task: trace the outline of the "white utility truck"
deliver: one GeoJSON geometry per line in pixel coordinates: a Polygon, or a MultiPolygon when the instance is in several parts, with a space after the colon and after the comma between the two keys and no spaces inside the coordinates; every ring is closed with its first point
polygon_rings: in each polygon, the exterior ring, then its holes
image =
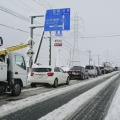
{"type": "Polygon", "coordinates": [[[9,92],[14,96],[18,96],[21,92],[21,88],[26,86],[27,84],[27,70],[24,56],[20,54],[14,52],[14,51],[25,48],[26,46],[27,48],[27,44],[23,45],[25,44],[21,44],[16,46],[5,48],[7,49],[1,50],[0,51],[0,95],[2,95],[7,92],[9,92]]]}

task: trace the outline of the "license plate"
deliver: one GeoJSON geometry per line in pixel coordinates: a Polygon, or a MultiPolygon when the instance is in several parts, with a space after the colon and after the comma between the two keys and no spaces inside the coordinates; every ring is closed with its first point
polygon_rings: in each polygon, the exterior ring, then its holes
{"type": "Polygon", "coordinates": [[[76,75],[76,73],[74,72],[71,73],[74,75],[76,75]]]}

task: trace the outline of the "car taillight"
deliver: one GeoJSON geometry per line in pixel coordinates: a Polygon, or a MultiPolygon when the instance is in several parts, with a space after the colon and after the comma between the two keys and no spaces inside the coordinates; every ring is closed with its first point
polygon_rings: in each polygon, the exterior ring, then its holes
{"type": "Polygon", "coordinates": [[[71,72],[66,72],[69,74],[71,74],[71,72]]]}
{"type": "Polygon", "coordinates": [[[53,76],[55,74],[52,72],[48,72],[47,75],[49,76],[53,76]]]}
{"type": "Polygon", "coordinates": [[[31,72],[31,76],[35,75],[34,74],[34,72],[31,72]]]}
{"type": "Polygon", "coordinates": [[[79,74],[81,74],[81,72],[76,72],[79,74]]]}

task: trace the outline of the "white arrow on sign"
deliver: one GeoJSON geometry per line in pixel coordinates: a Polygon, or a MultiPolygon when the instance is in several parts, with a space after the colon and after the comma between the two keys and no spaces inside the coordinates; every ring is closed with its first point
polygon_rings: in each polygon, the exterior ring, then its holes
{"type": "Polygon", "coordinates": [[[55,27],[51,25],[49,27],[51,28],[55,27]]]}
{"type": "Polygon", "coordinates": [[[30,47],[32,47],[35,43],[32,39],[28,41],[29,48],[30,47]]]}
{"type": "Polygon", "coordinates": [[[27,53],[28,56],[31,57],[35,54],[34,53],[32,49],[29,49],[27,53]]]}

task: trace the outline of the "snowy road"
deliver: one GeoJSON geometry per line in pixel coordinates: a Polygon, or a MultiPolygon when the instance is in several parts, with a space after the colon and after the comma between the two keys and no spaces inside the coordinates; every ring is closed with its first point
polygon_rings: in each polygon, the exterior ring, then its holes
{"type": "MultiPolygon", "coordinates": [[[[24,120],[28,119],[31,120],[35,120],[41,118],[41,117],[46,115],[50,112],[53,111],[63,105],[67,103],[78,96],[86,92],[87,91],[88,91],[94,87],[104,82],[109,79],[111,75],[109,75],[105,77],[106,78],[102,77],[100,78],[102,79],[98,79],[98,77],[95,81],[88,84],[86,84],[71,91],[68,91],[59,95],[57,95],[53,97],[51,97],[51,98],[41,102],[39,102],[36,104],[29,106],[14,113],[11,113],[11,114],[4,117],[1,119],[5,119],[10,120],[8,119],[16,120],[16,119],[20,120],[24,120]]],[[[107,88],[108,92],[109,94],[109,91],[107,88]]],[[[78,116],[80,115],[75,115],[78,116]]]]}
{"type": "MultiPolygon", "coordinates": [[[[27,89],[23,89],[21,95],[19,96],[13,97],[8,94],[4,96],[0,97],[0,106],[8,103],[13,101],[17,101],[23,99],[24,99],[31,96],[38,95],[38,94],[54,90],[55,89],[57,88],[52,88],[48,86],[49,87],[44,87],[30,88],[29,85],[27,89]]],[[[79,80],[72,80],[70,81],[70,85],[68,86],[71,86],[75,84],[82,83],[80,84],[84,83],[88,83],[93,81],[94,83],[94,79],[95,79],[97,78],[89,78],[91,79],[83,80],[85,81],[79,80]]],[[[61,85],[56,89],[62,89],[60,88],[69,87],[66,85],[61,85]]],[[[98,77],[97,79],[101,79],[101,78],[109,76],[110,78],[110,75],[105,75],[98,77]]],[[[116,73],[112,73],[111,76],[114,74],[116,73]]]]}
{"type": "Polygon", "coordinates": [[[80,107],[80,110],[76,111],[78,112],[70,118],[68,119],[71,120],[103,120],[107,112],[111,102],[114,96],[116,91],[119,86],[120,82],[120,77],[116,79],[109,84],[105,89],[101,90],[99,94],[92,99],[84,106],[83,106],[82,110],[80,107]]]}

